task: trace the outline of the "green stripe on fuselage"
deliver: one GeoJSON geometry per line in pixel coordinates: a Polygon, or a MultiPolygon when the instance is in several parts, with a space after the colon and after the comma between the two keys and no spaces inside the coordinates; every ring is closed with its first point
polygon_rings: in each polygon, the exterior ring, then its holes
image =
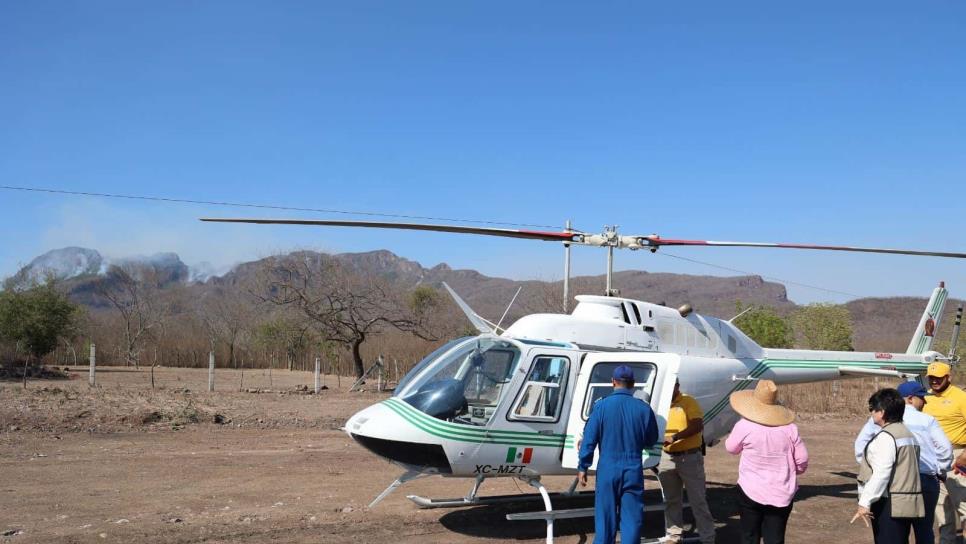
{"type": "Polygon", "coordinates": [[[470,432],[485,435],[518,436],[526,438],[535,436],[545,438],[551,438],[559,440],[563,439],[567,436],[563,434],[543,434],[534,432],[511,431],[490,429],[462,424],[456,424],[437,419],[416,409],[404,401],[393,398],[382,401],[385,403],[392,403],[419,419],[429,424],[445,429],[450,429],[462,432],[470,432]]]}
{"type": "Polygon", "coordinates": [[[427,420],[420,418],[415,415],[418,411],[412,408],[405,409],[402,402],[390,399],[382,403],[387,407],[421,430],[438,437],[461,442],[544,447],[561,447],[566,439],[566,435],[542,435],[538,433],[531,433],[504,431],[499,433],[482,429],[464,428],[455,424],[439,425],[443,423],[426,416],[427,420]],[[506,436],[510,432],[515,436],[506,436]]]}

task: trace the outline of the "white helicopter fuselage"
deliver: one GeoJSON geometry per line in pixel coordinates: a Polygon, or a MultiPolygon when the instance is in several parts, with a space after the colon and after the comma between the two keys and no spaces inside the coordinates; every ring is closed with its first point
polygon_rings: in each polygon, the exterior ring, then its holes
{"type": "MultiPolygon", "coordinates": [[[[620,235],[614,226],[597,235],[573,229],[569,221],[563,232],[429,223],[308,219],[205,218],[212,222],[326,226],[443,232],[563,243],[564,255],[563,307],[569,305],[570,251],[573,244],[607,249],[606,297],[582,296],[571,315],[543,314],[524,317],[500,334],[499,328],[478,315],[447,286],[443,285],[482,336],[453,341],[418,363],[397,386],[393,397],[353,415],[344,428],[363,447],[405,468],[405,472],[369,505],[374,506],[402,483],[432,473],[476,479],[473,489],[462,499],[436,501],[410,496],[421,508],[482,504],[476,493],[484,479],[495,476],[520,477],[539,491],[547,511],[542,518],[518,517],[513,519],[546,519],[548,543],[552,541],[553,519],[549,494],[539,480],[542,475],[573,474],[577,466],[577,445],[594,402],[612,391],[609,374],[621,363],[633,367],[636,379],[635,395],[651,403],[662,436],[676,381],[701,404],[704,414],[703,441],[711,446],[729,432],[737,418],[729,405],[730,393],[751,387],[760,377],[782,384],[817,382],[852,376],[888,376],[900,378],[923,374],[929,363],[942,356],[929,351],[947,295],[942,283],[933,293],[906,354],[763,349],[729,322],[644,302],[616,297],[612,284],[614,251],[620,249],[657,251],[663,247],[748,247],[966,258],[963,252],[806,244],[680,239],[651,235],[620,235]]],[[[641,453],[645,469],[660,461],[660,445],[641,453]]],[[[574,496],[576,478],[566,495],[574,496]]]]}
{"type": "MultiPolygon", "coordinates": [[[[770,379],[779,384],[804,383],[873,375],[900,377],[921,374],[940,354],[924,351],[931,343],[931,329],[924,328],[926,315],[939,317],[946,299],[946,289],[938,287],[931,298],[910,349],[917,347],[919,353],[844,352],[761,348],[730,322],[640,301],[614,297],[580,296],[572,315],[539,314],[523,317],[499,335],[489,334],[456,340],[420,362],[397,387],[394,397],[358,412],[346,424],[345,430],[363,446],[413,472],[475,478],[575,474],[577,463],[577,444],[593,402],[610,392],[610,373],[617,364],[630,364],[638,377],[635,395],[652,403],[662,436],[675,380],[679,380],[684,391],[698,400],[704,412],[704,440],[711,446],[729,432],[738,418],[728,403],[730,393],[755,386],[756,379],[770,379]]],[[[660,445],[643,454],[645,467],[656,465],[660,457],[660,445]]]]}

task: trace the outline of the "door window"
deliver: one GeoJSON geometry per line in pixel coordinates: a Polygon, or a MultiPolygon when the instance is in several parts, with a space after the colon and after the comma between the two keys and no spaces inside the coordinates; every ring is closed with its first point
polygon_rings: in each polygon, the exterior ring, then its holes
{"type": "Polygon", "coordinates": [[[520,396],[511,411],[510,419],[517,420],[547,421],[552,422],[558,420],[563,397],[565,391],[569,373],[570,361],[565,357],[540,356],[534,360],[520,396]]]}
{"type": "Polygon", "coordinates": [[[584,420],[588,420],[593,404],[599,400],[609,395],[613,392],[612,378],[614,369],[623,364],[627,365],[634,371],[635,379],[634,396],[649,403],[654,383],[655,367],[652,363],[636,363],[602,362],[596,364],[591,372],[582,416],[584,420]]]}

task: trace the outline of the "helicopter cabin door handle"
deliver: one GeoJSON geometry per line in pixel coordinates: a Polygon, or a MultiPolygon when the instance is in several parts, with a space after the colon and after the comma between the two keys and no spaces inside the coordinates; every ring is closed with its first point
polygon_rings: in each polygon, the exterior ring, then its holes
{"type": "Polygon", "coordinates": [[[551,430],[541,430],[537,432],[539,433],[537,434],[546,435],[553,435],[553,431],[551,430]]]}

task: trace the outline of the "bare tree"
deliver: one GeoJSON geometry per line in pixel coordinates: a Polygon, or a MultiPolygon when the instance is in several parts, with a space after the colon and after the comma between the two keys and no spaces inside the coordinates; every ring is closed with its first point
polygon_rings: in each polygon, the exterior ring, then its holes
{"type": "Polygon", "coordinates": [[[139,369],[141,347],[152,332],[161,326],[168,314],[168,309],[160,294],[159,279],[154,271],[148,268],[140,269],[130,265],[114,266],[110,267],[105,276],[99,279],[95,285],[95,292],[113,307],[121,319],[123,328],[123,338],[122,347],[126,365],[134,364],[139,369]]]}
{"type": "Polygon", "coordinates": [[[208,333],[213,351],[217,342],[223,343],[228,351],[228,360],[232,368],[238,368],[236,353],[239,344],[243,342],[250,333],[254,321],[255,313],[250,294],[231,287],[219,287],[202,295],[198,300],[198,313],[202,320],[208,333]]]}
{"type": "Polygon", "coordinates": [[[427,340],[436,340],[435,335],[425,327],[426,304],[435,304],[435,299],[422,290],[408,296],[382,279],[350,269],[335,260],[323,255],[301,252],[281,258],[268,260],[262,272],[262,298],[272,303],[296,308],[315,324],[322,340],[340,344],[351,352],[356,374],[361,377],[365,371],[361,349],[362,345],[369,339],[391,329],[407,332],[427,340]]]}

